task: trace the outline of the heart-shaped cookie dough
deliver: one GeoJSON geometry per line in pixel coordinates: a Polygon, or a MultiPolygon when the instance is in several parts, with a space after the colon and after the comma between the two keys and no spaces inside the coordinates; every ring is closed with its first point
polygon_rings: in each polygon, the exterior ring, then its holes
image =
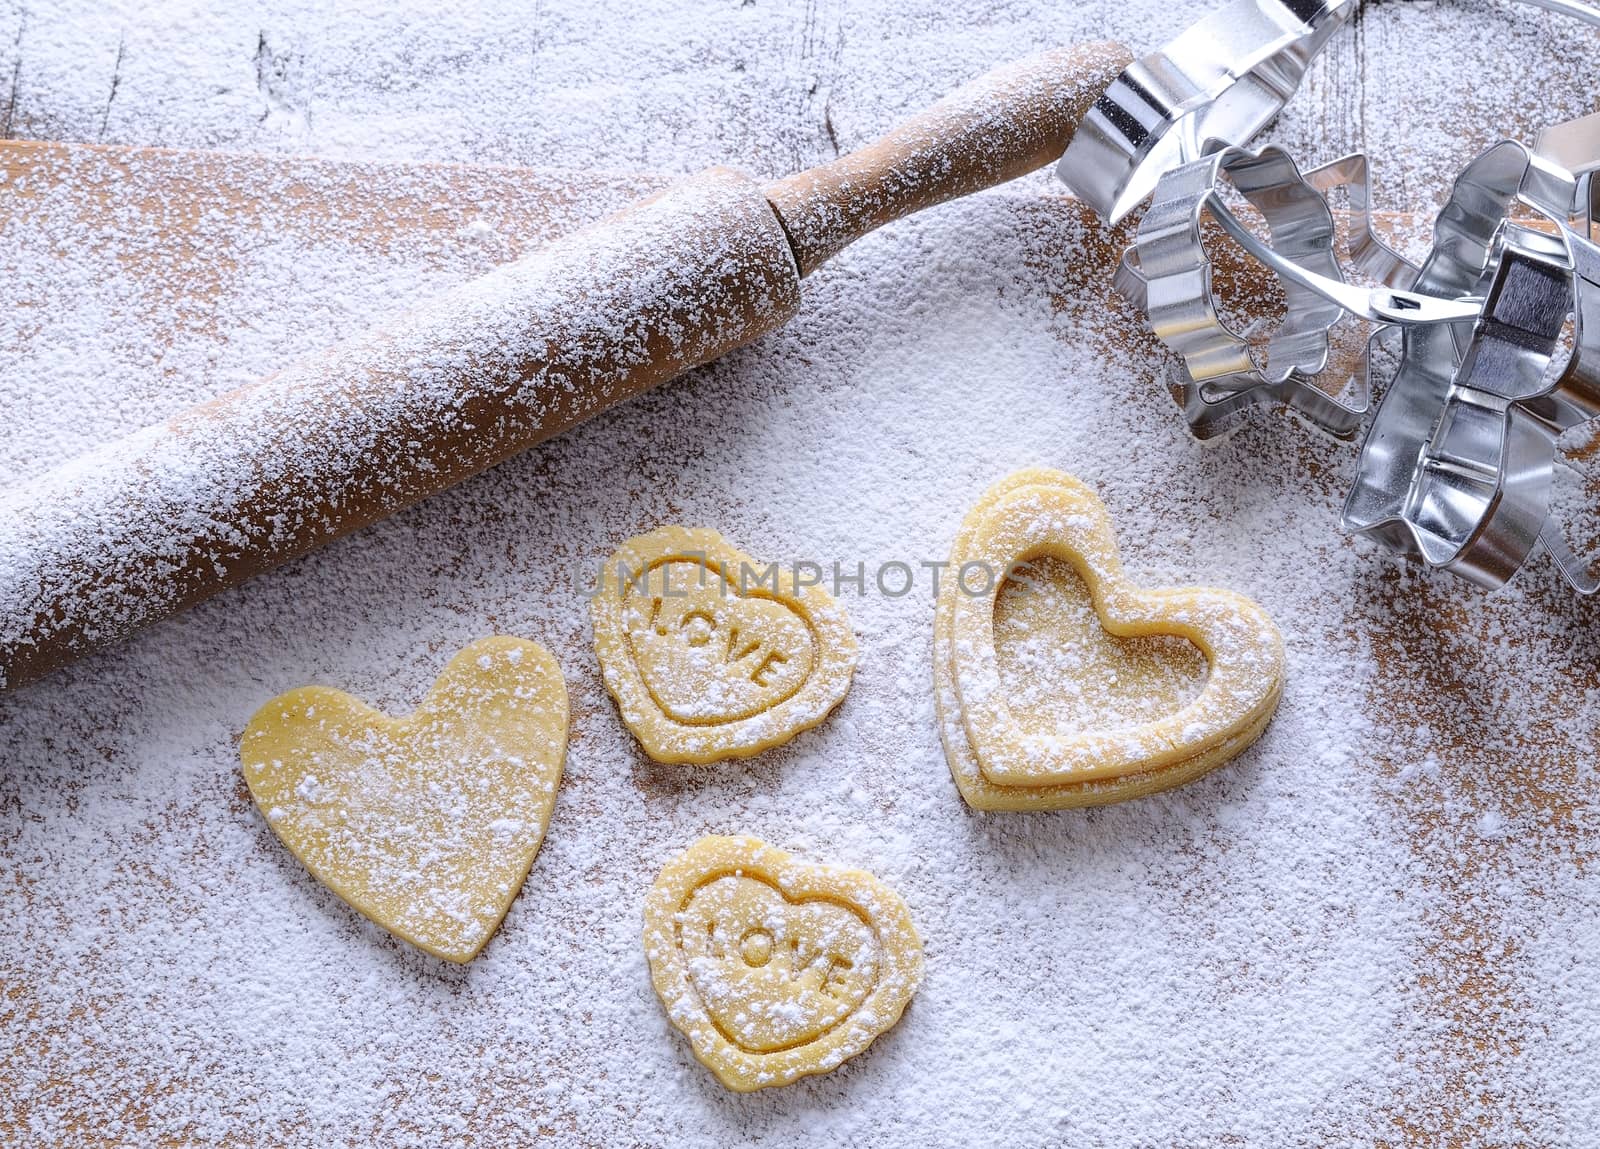
{"type": "Polygon", "coordinates": [[[412,715],[391,719],[342,691],[314,686],[292,690],[269,701],[253,716],[240,742],[244,774],[254,800],[281,841],[317,878],[370,920],[437,957],[463,963],[475,956],[496,929],[528,874],[551,817],[564,759],[568,728],[568,696],[558,665],[545,647],[503,635],[474,642],[455,656],[412,715]]]}
{"type": "MultiPolygon", "coordinates": [[[[1033,468],[1011,476],[990,488],[963,522],[952,552],[951,569],[984,570],[989,578],[945,582],[937,604],[935,627],[935,685],[941,732],[953,776],[968,803],[980,809],[1059,808],[1108,803],[1181,784],[1229,760],[1258,738],[1276,709],[1283,677],[1282,641],[1276,628],[1257,604],[1232,592],[1205,588],[1141,590],[1124,578],[1108,513],[1089,487],[1061,472],[1033,468]],[[1204,684],[1191,700],[1179,696],[1180,676],[1152,675],[1128,664],[1125,685],[1096,683],[1101,690],[1140,691],[1120,709],[1143,717],[1102,729],[1040,730],[1020,720],[1007,696],[995,643],[996,597],[1007,573],[1041,557],[1067,561],[1081,576],[1104,631],[1123,638],[1173,636],[1194,644],[1208,665],[1204,684]]],[[[1086,659],[1084,673],[1106,672],[1086,659]]]]}
{"type": "Polygon", "coordinates": [[[752,875],[725,874],[697,887],[680,913],[687,926],[681,932],[689,979],[716,1028],[753,1053],[769,1053],[808,1044],[826,1035],[859,1006],[876,982],[880,950],[875,931],[859,913],[828,900],[787,901],[776,887],[752,875]]]}
{"type": "Polygon", "coordinates": [[[921,946],[904,903],[896,894],[864,871],[802,863],[751,837],[705,837],[665,866],[646,902],[644,940],[654,986],[673,1025],[688,1037],[696,1056],[728,1087],[739,1092],[786,1084],[802,1076],[826,1072],[859,1053],[897,1021],[921,980],[921,946]]]}
{"type": "Polygon", "coordinates": [[[757,563],[711,530],[668,527],[628,540],[603,567],[591,605],[596,650],[605,682],[626,724],[652,759],[674,763],[705,763],[756,754],[820,723],[849,689],[857,648],[847,616],[834,599],[816,585],[796,586],[794,571],[757,563]]]}

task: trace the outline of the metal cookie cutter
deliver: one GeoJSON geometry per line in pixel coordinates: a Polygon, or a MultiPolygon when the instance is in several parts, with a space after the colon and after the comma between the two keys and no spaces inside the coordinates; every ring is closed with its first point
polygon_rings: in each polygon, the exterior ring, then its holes
{"type": "MultiPolygon", "coordinates": [[[[1364,419],[1375,380],[1387,384],[1361,448],[1357,479],[1345,505],[1344,525],[1408,556],[1493,588],[1508,579],[1542,542],[1573,586],[1586,593],[1600,588],[1574,555],[1549,510],[1561,434],[1600,415],[1600,114],[1545,130],[1531,149],[1510,141],[1489,150],[1464,172],[1436,223],[1433,251],[1419,268],[1389,249],[1373,226],[1366,157],[1356,154],[1302,173],[1282,150],[1244,150],[1296,90],[1310,61],[1358,7],[1358,0],[1235,0],[1123,72],[1092,109],[1057,167],[1063,182],[1113,224],[1149,195],[1152,203],[1117,274],[1117,287],[1149,315],[1154,332],[1184,359],[1184,409],[1197,436],[1213,436],[1249,403],[1282,399],[1337,435],[1352,436],[1364,419]],[[1200,227],[1207,216],[1277,277],[1286,298],[1285,318],[1261,351],[1224,321],[1200,227]],[[1375,325],[1362,368],[1335,391],[1317,384],[1329,365],[1330,330],[1348,314],[1375,325]],[[1379,287],[1351,284],[1333,250],[1335,231],[1327,197],[1342,186],[1350,204],[1349,265],[1379,287]],[[1244,225],[1220,192],[1230,181],[1266,222],[1265,238],[1244,225]],[[1574,345],[1566,364],[1558,365],[1569,315],[1574,345]],[[1395,365],[1379,364],[1398,343],[1395,365]]],[[[1600,9],[1582,0],[1521,0],[1598,25],[1600,9]]]]}
{"type": "Polygon", "coordinates": [[[1350,156],[1303,176],[1286,152],[1272,146],[1253,152],[1233,146],[1163,174],[1115,280],[1120,291],[1148,314],[1153,332],[1184,359],[1183,405],[1193,433],[1203,439],[1222,433],[1245,406],[1276,400],[1286,402],[1335,436],[1353,437],[1368,411],[1369,394],[1363,365],[1352,382],[1333,393],[1316,384],[1329,362],[1329,331],[1349,313],[1379,324],[1454,322],[1476,316],[1476,302],[1436,298],[1395,287],[1367,289],[1347,283],[1334,252],[1335,225],[1324,190],[1347,185],[1356,216],[1351,243],[1359,265],[1378,280],[1409,284],[1417,270],[1384,244],[1371,227],[1364,156],[1350,156]],[[1264,357],[1220,315],[1201,229],[1203,215],[1210,215],[1230,236],[1278,277],[1286,299],[1285,319],[1268,341],[1264,357]],[[1263,215],[1270,239],[1258,237],[1227,207],[1219,190],[1225,178],[1263,215]]]}
{"type": "Polygon", "coordinates": [[[1310,62],[1359,5],[1359,0],[1235,0],[1184,31],[1156,52],[1132,63],[1108,88],[1086,115],[1057,167],[1057,174],[1073,192],[1111,223],[1117,223],[1151,192],[1164,171],[1202,155],[1212,140],[1228,145],[1245,144],[1274,118],[1297,89],[1310,62]]]}
{"type": "Polygon", "coordinates": [[[1348,245],[1351,264],[1362,274],[1375,282],[1393,287],[1408,288],[1414,286],[1419,267],[1389,246],[1375,227],[1371,201],[1370,163],[1365,153],[1352,153],[1305,172],[1305,180],[1326,197],[1330,192],[1343,188],[1348,206],[1348,245]]]}
{"type": "Polygon", "coordinates": [[[1482,313],[1472,322],[1405,330],[1400,358],[1362,447],[1355,483],[1345,505],[1344,525],[1426,565],[1451,571],[1485,587],[1499,587],[1519,569],[1542,539],[1570,584],[1586,594],[1600,587],[1579,562],[1549,514],[1557,441],[1563,432],[1600,413],[1600,248],[1567,227],[1571,215],[1587,198],[1586,180],[1535,150],[1507,140],[1485,151],[1462,173],[1435,224],[1435,245],[1416,279],[1419,291],[1482,295],[1482,313]],[[1568,315],[1575,317],[1575,342],[1570,358],[1558,374],[1553,368],[1568,315]],[[1546,225],[1544,229],[1511,219],[1518,206],[1546,225]]]}
{"type": "MultiPolygon", "coordinates": [[[[1581,225],[1588,238],[1595,239],[1597,226],[1600,221],[1600,181],[1593,176],[1600,167],[1600,111],[1574,120],[1544,127],[1536,138],[1532,151],[1575,179],[1573,199],[1564,209],[1572,224],[1581,225]]],[[[1551,191],[1559,195],[1559,185],[1551,185],[1551,191]]]]}
{"type": "Polygon", "coordinates": [[[1305,381],[1324,369],[1329,355],[1329,332],[1343,312],[1295,281],[1279,277],[1287,302],[1286,319],[1272,335],[1262,356],[1245,336],[1228,325],[1219,312],[1210,263],[1202,238],[1203,216],[1233,219],[1220,196],[1219,185],[1226,177],[1266,220],[1273,248],[1287,260],[1329,278],[1343,280],[1332,247],[1334,223],[1323,197],[1303,178],[1291,158],[1279,148],[1266,148],[1255,154],[1235,146],[1172,169],[1160,178],[1133,245],[1125,253],[1115,281],[1119,290],[1148,315],[1152,331],[1184,360],[1183,407],[1194,433],[1203,439],[1223,431],[1239,408],[1267,397],[1282,398],[1343,435],[1353,433],[1365,411],[1365,403],[1353,409],[1305,381]]]}

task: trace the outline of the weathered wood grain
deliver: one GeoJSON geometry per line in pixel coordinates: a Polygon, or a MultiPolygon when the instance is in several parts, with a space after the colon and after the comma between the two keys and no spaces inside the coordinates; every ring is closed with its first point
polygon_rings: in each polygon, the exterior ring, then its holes
{"type": "MultiPolygon", "coordinates": [[[[0,136],[231,148],[274,154],[310,150],[345,159],[428,159],[680,171],[726,161],[769,176],[833,158],[977,71],[1034,47],[1111,35],[1146,48],[1174,32],[1205,6],[1133,0],[1113,5],[917,1],[889,6],[847,0],[719,5],[696,24],[643,22],[618,41],[611,23],[576,0],[546,2],[501,37],[504,57],[527,56],[526,84],[501,85],[510,68],[449,49],[450,20],[434,5],[404,4],[371,31],[421,88],[411,113],[432,116],[415,132],[393,101],[358,94],[387,82],[349,50],[309,42],[291,14],[232,1],[215,7],[227,51],[177,58],[165,47],[185,36],[184,17],[153,10],[139,19],[53,4],[0,5],[0,136]],[[617,127],[632,118],[649,123],[649,133],[617,127]],[[492,88],[492,108],[473,100],[492,88]]],[[[1414,832],[1414,857],[1443,888],[1426,890],[1428,933],[1411,999],[1426,1027],[1407,1047],[1438,1083],[1424,1094],[1393,1097],[1385,1118],[1391,1146],[1478,1146],[1486,1113],[1517,1099],[1536,1114],[1528,1083],[1493,1074],[1541,1037],[1516,964],[1539,939],[1519,937],[1498,914],[1502,884],[1532,880],[1511,868],[1506,842],[1471,830],[1489,814],[1517,827],[1525,849],[1545,849],[1555,865],[1593,865],[1595,830],[1585,806],[1596,739],[1572,734],[1591,703],[1597,605],[1571,602],[1546,571],[1534,573],[1522,602],[1547,637],[1534,647],[1499,631],[1505,615],[1454,597],[1451,585],[1389,572],[1354,592],[1348,632],[1330,640],[1370,644],[1379,673],[1356,689],[1383,752],[1370,768],[1393,775],[1414,768],[1418,746],[1429,745],[1433,770],[1402,791],[1396,817],[1414,832]],[[1515,682],[1518,657],[1543,667],[1536,692],[1515,682]]],[[[1419,211],[1439,200],[1451,172],[1486,143],[1535,122],[1590,111],[1591,33],[1490,0],[1434,4],[1372,1],[1349,33],[1336,39],[1273,134],[1313,158],[1364,148],[1376,155],[1379,202],[1392,211],[1419,211]]],[[[207,171],[177,155],[168,172],[150,170],[149,209],[192,220],[218,188],[236,188],[242,231],[214,224],[207,237],[224,247],[189,275],[180,249],[167,254],[152,281],[177,298],[226,291],[227,236],[265,225],[342,244],[375,245],[433,235],[440,263],[500,258],[659,184],[657,178],[468,168],[386,169],[381,190],[367,187],[370,170],[333,162],[234,157],[207,171]],[[465,253],[449,241],[484,205],[503,225],[490,253],[465,253]],[[274,201],[249,192],[299,171],[320,194],[274,201]]],[[[1036,257],[1053,269],[1089,250],[1107,268],[1122,235],[1100,233],[1066,201],[1037,201],[1014,209],[1062,220],[1036,257]]],[[[62,1109],[71,1090],[103,1094],[122,1113],[149,1107],[151,1080],[126,1064],[59,1083],[39,1104],[62,1109]]],[[[129,426],[192,399],[175,378],[166,393],[121,395],[129,426]]],[[[1116,304],[1069,268],[1056,301],[1063,313],[1116,304]]],[[[1275,427],[1258,442],[1290,436],[1285,454],[1336,484],[1327,450],[1275,427]]],[[[27,1020],[30,987],[11,985],[0,1012],[27,1020]]],[[[157,340],[200,343],[202,334],[174,327],[157,340]]],[[[85,441],[114,428],[85,412],[85,441]]],[[[29,1057],[26,1039],[0,1052],[0,1059],[29,1057]]],[[[0,1140],[27,1143],[15,1128],[0,1140]]]]}

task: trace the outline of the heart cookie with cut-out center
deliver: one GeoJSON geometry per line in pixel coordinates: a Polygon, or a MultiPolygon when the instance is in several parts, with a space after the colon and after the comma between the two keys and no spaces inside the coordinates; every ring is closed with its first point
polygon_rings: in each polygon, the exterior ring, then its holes
{"type": "Polygon", "coordinates": [[[695,1054],[730,1090],[745,1091],[785,1084],[801,1076],[826,1072],[858,1053],[896,1023],[921,980],[921,946],[902,899],[864,871],[801,863],[750,837],[706,837],[669,863],[655,881],[646,903],[644,940],[652,981],[672,1024],[688,1037],[695,1054]]]}
{"type": "Polygon", "coordinates": [[[556,661],[541,645],[508,636],[475,641],[455,656],[412,715],[391,719],[342,691],[314,686],[290,691],[269,701],[253,716],[240,742],[244,776],[254,799],[277,837],[321,882],[373,922],[439,958],[465,963],[478,953],[504,917],[532,866],[550,819],[563,766],[568,730],[568,695],[556,661]]]}
{"type": "Polygon", "coordinates": [[[591,605],[596,649],[605,682],[626,724],[650,757],[662,762],[703,763],[753,755],[821,722],[848,690],[857,648],[846,613],[818,584],[797,584],[794,570],[759,564],[711,530],[665,527],[625,542],[602,569],[591,605]]]}
{"type": "Polygon", "coordinates": [[[1032,468],[1009,477],[988,490],[963,523],[952,552],[951,569],[970,567],[990,572],[981,594],[947,582],[938,599],[935,626],[935,685],[941,732],[953,776],[968,803],[982,809],[1060,808],[1113,802],[1177,785],[1228,761],[1258,738],[1275,710],[1282,686],[1283,654],[1279,631],[1256,603],[1229,591],[1201,588],[1146,590],[1132,586],[1124,577],[1109,516],[1089,487],[1061,472],[1032,468]],[[1055,730],[1025,715],[1015,666],[1006,674],[996,643],[997,596],[1022,597],[1025,568],[1040,561],[1070,563],[1100,626],[1112,639],[1052,664],[1076,669],[1071,689],[1086,697],[1109,698],[1108,721],[1055,730]],[[1180,640],[1205,660],[1204,682],[1189,698],[1183,673],[1159,665],[1159,649],[1142,642],[1155,639],[1180,640]]]}

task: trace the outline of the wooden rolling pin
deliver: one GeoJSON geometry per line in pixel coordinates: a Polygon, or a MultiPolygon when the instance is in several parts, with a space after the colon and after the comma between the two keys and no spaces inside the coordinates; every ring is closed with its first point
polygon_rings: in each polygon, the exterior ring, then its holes
{"type": "Polygon", "coordinates": [[[415,503],[652,386],[759,337],[796,313],[802,277],[866,232],[919,209],[1014,178],[1058,159],[1087,108],[1131,58],[1120,44],[1096,44],[1044,53],[978,79],[868,148],[762,188],[736,172],[715,168],[419,306],[351,341],[298,361],[278,373],[0,492],[0,688],[18,685],[288,559],[415,503]]]}

